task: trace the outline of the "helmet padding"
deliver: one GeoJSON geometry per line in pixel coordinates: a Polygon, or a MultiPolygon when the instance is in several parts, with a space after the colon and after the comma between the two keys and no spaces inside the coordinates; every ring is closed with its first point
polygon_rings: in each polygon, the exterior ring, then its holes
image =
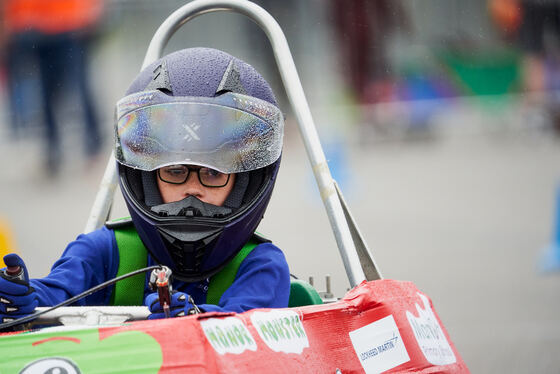
{"type": "Polygon", "coordinates": [[[163,200],[161,194],[157,185],[157,171],[141,171],[142,184],[144,193],[144,201],[147,206],[150,207],[162,204],[163,200]]]}

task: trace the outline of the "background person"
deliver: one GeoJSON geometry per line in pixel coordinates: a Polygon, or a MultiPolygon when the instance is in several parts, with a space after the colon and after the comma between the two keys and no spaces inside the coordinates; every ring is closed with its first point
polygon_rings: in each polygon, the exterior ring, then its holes
{"type": "Polygon", "coordinates": [[[20,135],[22,128],[29,126],[37,119],[37,115],[42,115],[45,126],[45,164],[48,176],[56,175],[61,165],[62,155],[60,128],[57,119],[57,107],[62,96],[76,97],[83,115],[85,155],[89,158],[95,157],[101,151],[101,137],[99,124],[88,78],[88,67],[89,51],[95,29],[102,17],[104,4],[102,0],[3,0],[2,6],[5,46],[4,56],[7,75],[7,84],[10,102],[12,125],[15,134],[20,135]]]}

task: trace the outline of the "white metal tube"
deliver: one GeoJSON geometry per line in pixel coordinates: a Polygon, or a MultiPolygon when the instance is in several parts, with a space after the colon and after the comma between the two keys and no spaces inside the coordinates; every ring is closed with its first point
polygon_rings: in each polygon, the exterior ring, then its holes
{"type": "Polygon", "coordinates": [[[97,194],[84,230],[84,233],[89,233],[103,226],[108,218],[112,203],[114,194],[118,181],[117,177],[116,162],[113,151],[109,159],[97,194]]]}
{"type": "Polygon", "coordinates": [[[222,10],[229,10],[238,12],[247,16],[259,25],[269,38],[289,100],[298,121],[299,127],[318,186],[349,280],[351,286],[355,286],[366,278],[357,255],[352,237],[326,161],[305,95],[286,39],[280,27],[273,17],[261,7],[248,1],[240,0],[196,0],[183,6],[168,17],[156,32],[150,44],[142,67],[146,67],[151,63],[161,57],[166,43],[178,28],[187,21],[202,14],[222,10]]]}

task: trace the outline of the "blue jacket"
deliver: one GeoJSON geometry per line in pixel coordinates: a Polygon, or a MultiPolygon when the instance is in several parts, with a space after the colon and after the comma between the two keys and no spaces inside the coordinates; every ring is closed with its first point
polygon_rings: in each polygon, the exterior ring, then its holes
{"type": "MultiPolygon", "coordinates": [[[[173,288],[191,295],[197,305],[207,312],[215,311],[224,312],[242,312],[256,308],[287,308],[290,290],[290,277],[287,262],[281,250],[271,243],[262,243],[253,249],[241,264],[233,284],[224,292],[219,305],[205,304],[208,287],[208,280],[195,283],[186,283],[177,280],[173,282],[173,288]]],[[[115,277],[118,269],[119,255],[114,232],[104,227],[91,233],[81,235],[68,245],[60,259],[54,264],[49,275],[41,279],[32,279],[30,282],[37,292],[40,306],[50,306],[55,305],[90,288],[115,277]]],[[[108,287],[78,301],[73,305],[108,305],[114,287],[108,287]]],[[[148,287],[149,271],[146,276],[144,296],[152,292],[148,287]]],[[[148,255],[148,264],[153,266],[154,262],[148,255]]]]}

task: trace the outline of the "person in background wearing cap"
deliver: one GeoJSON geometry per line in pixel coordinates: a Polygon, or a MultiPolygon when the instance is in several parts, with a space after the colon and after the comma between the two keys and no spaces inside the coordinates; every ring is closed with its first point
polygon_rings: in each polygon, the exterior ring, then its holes
{"type": "MultiPolygon", "coordinates": [[[[290,283],[289,269],[283,252],[269,241],[255,234],[270,199],[280,163],[283,134],[283,116],[268,84],[252,66],[221,51],[205,48],[191,48],[172,53],[153,63],[139,74],[117,106],[115,147],[120,186],[131,218],[108,223],[100,229],[80,236],[70,244],[45,278],[29,280],[23,261],[14,253],[5,257],[6,266],[20,266],[24,272],[19,279],[0,274],[0,318],[5,321],[29,314],[38,306],[52,306],[121,274],[150,265],[161,264],[171,268],[172,274],[171,316],[191,314],[197,307],[204,312],[242,312],[255,308],[279,308],[288,306],[290,283]]],[[[150,274],[141,274],[125,285],[120,282],[81,299],[73,305],[148,305],[151,319],[164,317],[157,295],[149,286],[150,274]]]]}

